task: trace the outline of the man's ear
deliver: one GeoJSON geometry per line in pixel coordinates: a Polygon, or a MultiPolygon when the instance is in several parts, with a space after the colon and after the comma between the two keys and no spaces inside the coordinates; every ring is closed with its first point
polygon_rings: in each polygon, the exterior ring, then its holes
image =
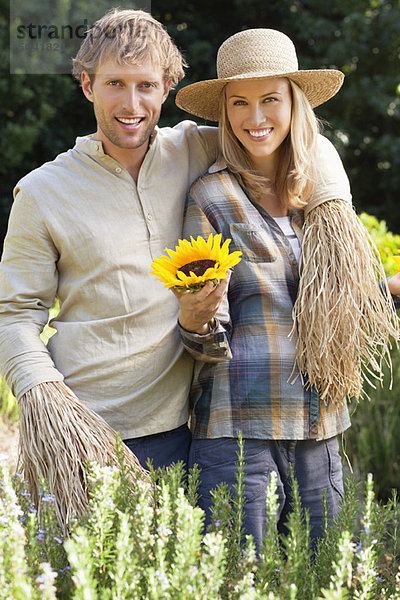
{"type": "Polygon", "coordinates": [[[171,86],[172,79],[170,78],[165,84],[164,88],[164,92],[163,101],[162,100],[163,104],[167,98],[168,97],[171,86]]]}
{"type": "Polygon", "coordinates": [[[89,101],[93,102],[93,95],[90,77],[87,71],[82,71],[81,78],[81,84],[82,90],[84,94],[89,101]]]}

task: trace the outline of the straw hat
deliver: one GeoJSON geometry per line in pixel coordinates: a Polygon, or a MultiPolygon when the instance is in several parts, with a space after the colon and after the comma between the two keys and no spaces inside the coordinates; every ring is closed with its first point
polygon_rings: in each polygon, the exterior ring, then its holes
{"type": "Polygon", "coordinates": [[[201,81],[187,86],[178,91],[175,103],[181,108],[195,115],[211,121],[218,121],[220,112],[220,98],[226,84],[231,81],[246,79],[257,79],[277,77],[286,77],[298,84],[308,99],[313,108],[325,102],[337,93],[343,83],[344,75],[341,71],[331,69],[309,70],[299,70],[296,51],[293,43],[288,36],[276,30],[260,28],[245,30],[237,33],[229,38],[220,46],[217,56],[217,71],[218,79],[201,81]]]}

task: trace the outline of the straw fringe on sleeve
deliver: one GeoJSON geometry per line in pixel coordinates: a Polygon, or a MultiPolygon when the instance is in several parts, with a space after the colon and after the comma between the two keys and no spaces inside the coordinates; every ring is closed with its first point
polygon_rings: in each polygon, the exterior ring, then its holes
{"type": "MultiPolygon", "coordinates": [[[[47,480],[50,492],[55,496],[55,503],[58,521],[63,531],[67,533],[71,520],[74,516],[83,514],[87,509],[87,467],[89,462],[95,462],[101,465],[118,465],[116,449],[116,432],[100,417],[85,406],[63,382],[48,382],[36,386],[22,396],[19,402],[20,410],[20,437],[19,458],[34,504],[38,506],[40,498],[39,487],[41,476],[47,480]]],[[[122,452],[131,477],[138,475],[147,476],[136,457],[122,444],[122,452]]]]}
{"type": "Polygon", "coordinates": [[[391,365],[390,350],[393,339],[397,343],[399,336],[399,322],[387,284],[385,275],[377,248],[359,219],[350,203],[339,200],[332,200],[306,209],[302,250],[302,269],[298,294],[293,313],[294,321],[293,332],[297,331],[297,365],[306,385],[315,386],[325,403],[333,402],[338,406],[353,398],[357,400],[364,395],[363,385],[366,380],[374,387],[377,380],[382,384],[382,368],[384,363],[391,365]]]}

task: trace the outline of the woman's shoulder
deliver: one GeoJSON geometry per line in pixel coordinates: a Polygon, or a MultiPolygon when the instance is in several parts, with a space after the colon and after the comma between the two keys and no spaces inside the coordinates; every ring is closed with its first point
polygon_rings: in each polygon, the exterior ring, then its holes
{"type": "Polygon", "coordinates": [[[237,181],[233,174],[228,169],[227,164],[224,158],[221,155],[208,169],[193,182],[189,190],[189,194],[198,193],[203,190],[209,195],[210,192],[218,190],[223,190],[229,180],[233,184],[237,181]]]}
{"type": "Polygon", "coordinates": [[[337,150],[334,145],[330,139],[324,135],[319,133],[317,136],[317,149],[318,155],[322,154],[325,159],[332,157],[336,158],[339,156],[337,150]]]}

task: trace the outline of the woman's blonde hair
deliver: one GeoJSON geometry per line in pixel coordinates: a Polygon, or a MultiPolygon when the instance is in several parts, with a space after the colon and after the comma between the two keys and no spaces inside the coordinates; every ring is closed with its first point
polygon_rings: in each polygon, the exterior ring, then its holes
{"type": "Polygon", "coordinates": [[[221,94],[221,114],[219,130],[220,148],[230,170],[238,177],[242,184],[256,200],[261,198],[267,190],[273,190],[277,195],[283,206],[290,209],[304,207],[314,188],[315,180],[315,160],[317,137],[319,130],[319,122],[303,92],[297,84],[289,79],[292,95],[292,114],[290,132],[280,147],[278,167],[275,181],[271,181],[265,177],[261,176],[254,171],[250,155],[234,134],[227,115],[225,93],[221,94]]]}
{"type": "Polygon", "coordinates": [[[73,60],[73,74],[76,79],[81,80],[82,71],[87,71],[93,81],[99,65],[111,57],[120,65],[141,64],[149,58],[154,65],[160,65],[164,72],[166,81],[171,80],[171,87],[175,86],[184,76],[184,69],[187,65],[180,52],[164,27],[147,12],[140,10],[130,10],[112,9],[96,22],[88,32],[76,56],[73,60]]]}

